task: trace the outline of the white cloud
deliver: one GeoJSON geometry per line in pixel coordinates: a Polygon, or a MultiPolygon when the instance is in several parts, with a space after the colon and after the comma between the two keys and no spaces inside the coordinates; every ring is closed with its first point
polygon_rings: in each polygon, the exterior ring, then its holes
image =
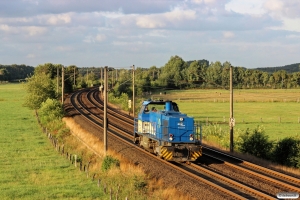
{"type": "Polygon", "coordinates": [[[225,9],[228,11],[231,11],[242,14],[257,15],[261,15],[265,13],[266,13],[266,11],[263,7],[263,4],[265,0],[233,0],[231,1],[225,5],[225,9]]]}
{"type": "Polygon", "coordinates": [[[95,41],[93,36],[89,35],[87,36],[82,40],[86,43],[94,43],[95,41]]]}
{"type": "Polygon", "coordinates": [[[85,38],[83,40],[84,42],[89,43],[103,42],[104,41],[108,38],[107,37],[105,34],[99,34],[95,35],[89,35],[85,36],[85,38]]]}
{"type": "Polygon", "coordinates": [[[60,14],[56,15],[52,15],[46,17],[48,17],[47,23],[51,24],[52,25],[65,24],[69,24],[71,22],[71,18],[70,14],[60,14]]]}
{"type": "Polygon", "coordinates": [[[280,0],[268,0],[264,3],[264,7],[268,10],[274,12],[280,12],[282,11],[284,7],[284,3],[280,0]]]}
{"type": "Polygon", "coordinates": [[[0,30],[7,32],[8,32],[12,29],[6,24],[2,24],[1,26],[0,24],[0,30]]]}
{"type": "Polygon", "coordinates": [[[66,52],[73,50],[72,47],[68,46],[58,46],[55,48],[59,51],[66,52]]]}
{"type": "Polygon", "coordinates": [[[300,32],[300,25],[299,27],[300,22],[300,18],[292,19],[284,17],[282,19],[282,25],[280,26],[273,26],[269,27],[270,29],[275,30],[284,30],[291,31],[300,32]]]}
{"type": "Polygon", "coordinates": [[[106,35],[102,34],[98,34],[95,39],[96,41],[101,42],[105,40],[106,40],[106,35]]]}
{"type": "Polygon", "coordinates": [[[286,38],[291,39],[295,39],[299,40],[300,39],[300,35],[290,34],[291,35],[287,35],[286,38]]]}
{"type": "Polygon", "coordinates": [[[29,26],[27,27],[22,28],[24,27],[20,28],[23,29],[31,36],[34,36],[44,34],[47,30],[47,28],[43,27],[33,26],[29,26]]]}
{"type": "Polygon", "coordinates": [[[281,21],[281,25],[279,26],[271,26],[270,28],[274,30],[280,30],[295,31],[300,32],[300,25],[299,27],[300,21],[300,11],[299,13],[300,7],[300,1],[296,0],[291,0],[287,1],[283,0],[268,0],[264,3],[264,7],[268,12],[270,16],[271,16],[275,19],[281,21]]]}
{"type": "Polygon", "coordinates": [[[199,4],[213,4],[217,3],[217,0],[191,0],[192,3],[199,4]]]}
{"type": "Polygon", "coordinates": [[[22,27],[9,26],[5,24],[4,25],[0,25],[0,30],[1,30],[9,34],[17,34],[22,33],[22,35],[26,35],[33,36],[40,35],[46,32],[47,28],[43,27],[35,26],[20,26],[22,27]]]}
{"type": "Polygon", "coordinates": [[[175,25],[182,22],[186,20],[192,20],[196,19],[196,11],[192,10],[185,10],[175,9],[173,10],[165,13],[157,14],[146,15],[137,17],[136,21],[136,25],[139,27],[144,28],[163,28],[169,25],[173,24],[175,25]]]}
{"type": "Polygon", "coordinates": [[[223,37],[227,39],[232,38],[236,35],[232,32],[230,31],[226,31],[224,32],[223,33],[223,37]]]}
{"type": "Polygon", "coordinates": [[[145,16],[142,16],[137,18],[136,23],[137,26],[143,28],[161,28],[166,26],[165,22],[162,21],[159,16],[155,15],[149,15],[145,16]]]}
{"type": "Polygon", "coordinates": [[[279,17],[295,18],[299,18],[300,16],[300,11],[299,13],[300,7],[300,1],[298,0],[267,0],[264,4],[264,8],[269,11],[269,13],[275,17],[281,18],[279,17]]]}
{"type": "Polygon", "coordinates": [[[161,30],[154,30],[149,32],[145,35],[152,37],[160,37],[164,38],[167,37],[166,32],[161,30]]]}
{"type": "Polygon", "coordinates": [[[207,59],[212,61],[221,59],[231,61],[234,65],[238,60],[241,66],[257,65],[262,66],[268,65],[273,66],[279,61],[286,64],[298,62],[299,57],[296,51],[300,52],[299,35],[294,31],[299,31],[300,17],[300,0],[161,0],[157,1],[145,0],[79,0],[75,2],[71,0],[9,0],[0,2],[0,28],[0,36],[3,41],[0,45],[0,49],[4,49],[2,62],[10,63],[14,62],[17,54],[23,59],[25,64],[34,65],[46,62],[57,62],[57,60],[68,63],[73,63],[79,66],[92,66],[96,63],[119,65],[126,65],[132,61],[139,62],[141,66],[147,67],[153,65],[160,66],[164,63],[173,55],[178,55],[188,59],[207,59]],[[105,52],[108,56],[99,57],[99,51],[105,52]],[[287,54],[287,50],[292,48],[295,53],[287,54]],[[99,50],[99,43],[106,47],[99,50]],[[265,53],[269,53],[275,56],[266,56],[265,53]],[[121,59],[114,59],[121,54],[121,59]],[[61,51],[67,52],[62,56],[61,51]],[[246,51],[239,51],[246,47],[246,51]],[[71,56],[67,56],[68,52],[71,56]]]}
{"type": "Polygon", "coordinates": [[[34,54],[27,54],[26,58],[27,58],[31,59],[36,57],[36,55],[34,54]]]}

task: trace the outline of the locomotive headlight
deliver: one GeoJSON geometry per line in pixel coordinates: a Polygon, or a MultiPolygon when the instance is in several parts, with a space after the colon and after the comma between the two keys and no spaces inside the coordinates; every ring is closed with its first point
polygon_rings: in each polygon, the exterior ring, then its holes
{"type": "Polygon", "coordinates": [[[192,134],[190,134],[190,141],[193,141],[194,139],[194,135],[192,134]]]}
{"type": "Polygon", "coordinates": [[[183,121],[185,119],[181,117],[180,116],[180,121],[183,121]]]}
{"type": "Polygon", "coordinates": [[[169,134],[169,140],[172,141],[173,141],[173,134],[169,134]]]}

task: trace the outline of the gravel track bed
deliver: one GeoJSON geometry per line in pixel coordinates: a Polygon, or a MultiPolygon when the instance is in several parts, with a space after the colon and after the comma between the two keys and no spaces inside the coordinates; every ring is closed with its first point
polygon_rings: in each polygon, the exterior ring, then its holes
{"type": "Polygon", "coordinates": [[[198,164],[202,166],[204,166],[209,169],[213,169],[214,171],[226,176],[236,181],[243,183],[260,191],[270,195],[271,196],[273,196],[280,192],[285,191],[280,186],[258,177],[254,175],[249,174],[245,172],[237,170],[231,167],[221,163],[219,163],[213,159],[211,159],[207,157],[202,157],[196,164],[198,164]]]}

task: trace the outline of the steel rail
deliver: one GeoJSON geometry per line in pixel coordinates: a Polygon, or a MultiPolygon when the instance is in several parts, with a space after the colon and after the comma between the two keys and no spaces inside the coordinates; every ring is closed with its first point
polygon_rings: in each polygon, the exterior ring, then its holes
{"type": "Polygon", "coordinates": [[[243,171],[245,172],[261,178],[273,183],[274,183],[283,187],[292,191],[290,192],[299,192],[300,194],[300,188],[296,187],[292,185],[287,184],[281,181],[279,181],[275,179],[264,175],[239,166],[223,160],[219,158],[213,156],[206,153],[203,153],[203,155],[206,155],[215,159],[219,161],[220,161],[226,165],[241,171],[243,171]]]}
{"type": "Polygon", "coordinates": [[[250,187],[242,184],[238,182],[223,176],[217,173],[211,171],[199,166],[192,163],[190,165],[196,169],[202,171],[207,174],[216,178],[217,179],[221,180],[235,186],[236,187],[246,191],[259,197],[265,199],[275,199],[277,198],[268,195],[250,187]]]}
{"type": "MultiPolygon", "coordinates": [[[[208,150],[216,153],[220,155],[228,157],[228,158],[233,159],[245,165],[255,169],[259,171],[261,171],[267,174],[270,174],[277,178],[288,181],[295,184],[296,185],[300,185],[300,179],[295,177],[284,174],[274,170],[269,169],[265,167],[260,166],[249,162],[236,157],[217,150],[206,146],[203,146],[203,149],[208,149],[208,150]]],[[[296,189],[299,191],[299,188],[293,188],[296,189]]]]}

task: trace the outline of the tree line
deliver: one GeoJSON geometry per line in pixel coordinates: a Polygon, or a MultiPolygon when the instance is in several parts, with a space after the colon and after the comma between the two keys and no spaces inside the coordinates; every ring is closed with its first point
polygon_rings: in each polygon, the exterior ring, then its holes
{"type": "MultiPolygon", "coordinates": [[[[163,66],[159,68],[155,66],[148,68],[137,67],[135,70],[135,80],[138,94],[145,92],[152,92],[156,90],[167,89],[182,89],[201,88],[205,89],[216,88],[229,88],[229,83],[230,77],[229,70],[231,63],[227,61],[223,63],[219,61],[214,62],[210,62],[204,59],[203,60],[185,61],[179,56],[171,56],[168,62],[163,66]]],[[[277,71],[272,68],[263,68],[249,69],[237,66],[233,66],[233,87],[238,89],[269,88],[280,89],[298,88],[300,85],[300,65],[296,64],[292,64],[284,67],[278,67],[277,71]],[[295,72],[288,73],[289,69],[295,72]]],[[[0,65],[0,81],[11,81],[20,79],[24,79],[34,74],[43,72],[50,75],[51,79],[61,76],[61,70],[63,65],[59,64],[45,63],[34,67],[23,65],[0,65]]],[[[75,65],[71,65],[65,68],[66,91],[71,91],[75,88],[80,88],[100,84],[103,82],[103,67],[97,67],[79,68],[75,65]]],[[[116,96],[125,93],[129,94],[132,92],[129,86],[132,84],[132,67],[125,69],[110,68],[108,75],[109,77],[109,86],[116,96]]]]}
{"type": "Polygon", "coordinates": [[[6,81],[8,82],[12,82],[22,80],[29,76],[31,76],[34,72],[34,67],[30,66],[27,66],[23,64],[21,65],[13,64],[11,65],[0,65],[0,82],[6,81]]]}
{"type": "MultiPolygon", "coordinates": [[[[136,68],[135,73],[135,81],[137,89],[137,94],[141,94],[144,92],[152,92],[156,90],[167,89],[186,89],[199,88],[206,89],[221,88],[228,89],[230,82],[230,75],[229,71],[231,63],[227,61],[223,63],[218,61],[209,63],[210,62],[206,60],[184,61],[180,56],[172,56],[166,64],[160,68],[153,66],[149,68],[136,68]]],[[[237,89],[270,88],[276,89],[281,88],[289,89],[290,88],[298,88],[300,85],[300,71],[288,73],[284,70],[279,70],[272,73],[256,69],[247,69],[243,67],[233,66],[233,87],[237,89]]],[[[109,73],[112,78],[110,81],[115,95],[119,95],[123,93],[128,93],[130,82],[126,81],[131,79],[132,68],[127,70],[115,70],[109,73]]]]}

